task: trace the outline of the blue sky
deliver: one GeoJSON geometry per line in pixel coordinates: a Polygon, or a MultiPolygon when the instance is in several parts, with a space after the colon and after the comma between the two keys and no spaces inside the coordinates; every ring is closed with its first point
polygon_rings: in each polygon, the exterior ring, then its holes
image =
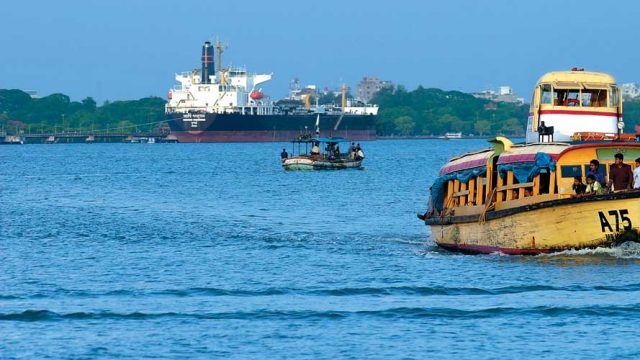
{"type": "Polygon", "coordinates": [[[151,95],[164,96],[174,83],[174,74],[199,66],[200,46],[206,40],[217,36],[228,45],[223,64],[245,65],[252,72],[273,73],[274,79],[262,89],[273,97],[285,96],[290,79],[297,77],[305,84],[337,87],[343,79],[352,87],[364,76],[370,75],[389,80],[412,89],[418,85],[468,92],[510,84],[518,94],[528,99],[533,85],[545,71],[569,69],[574,66],[611,73],[620,82],[639,82],[640,50],[637,45],[640,23],[640,3],[629,1],[473,1],[469,0],[431,1],[253,1],[129,0],[91,1],[6,1],[3,5],[0,29],[0,87],[36,90],[41,96],[62,91],[76,101],[90,95],[100,101],[138,98],[151,95]]]}

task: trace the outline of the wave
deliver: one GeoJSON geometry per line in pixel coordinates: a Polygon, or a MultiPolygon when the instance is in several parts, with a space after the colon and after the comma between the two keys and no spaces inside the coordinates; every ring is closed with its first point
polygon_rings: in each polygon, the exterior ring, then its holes
{"type": "Polygon", "coordinates": [[[35,322],[58,321],[97,320],[136,320],[140,321],[155,320],[167,318],[172,319],[225,320],[290,320],[313,319],[341,319],[353,317],[386,318],[429,318],[480,319],[506,317],[540,316],[549,317],[582,316],[604,317],[637,316],[640,312],[640,303],[622,306],[561,307],[541,306],[525,308],[497,307],[470,310],[441,307],[430,308],[412,307],[402,307],[376,310],[354,311],[328,310],[321,311],[311,310],[275,310],[263,309],[252,311],[201,313],[177,313],[173,312],[147,313],[142,312],[120,313],[106,311],[100,312],[82,312],[62,313],[46,310],[26,310],[21,312],[7,313],[0,313],[0,321],[12,321],[35,322]]]}
{"type": "Polygon", "coordinates": [[[230,289],[201,287],[181,289],[167,289],[150,291],[128,290],[115,290],[102,292],[60,289],[47,293],[23,294],[10,294],[0,295],[0,300],[43,299],[52,298],[83,298],[122,297],[143,298],[168,296],[169,297],[262,297],[286,295],[307,296],[345,297],[354,296],[460,296],[499,295],[520,294],[532,292],[585,292],[598,291],[621,292],[635,292],[640,291],[640,283],[633,283],[616,286],[583,286],[579,285],[567,286],[532,285],[496,287],[492,288],[429,286],[360,287],[352,287],[317,289],[283,288],[269,288],[253,290],[245,289],[230,289]]]}

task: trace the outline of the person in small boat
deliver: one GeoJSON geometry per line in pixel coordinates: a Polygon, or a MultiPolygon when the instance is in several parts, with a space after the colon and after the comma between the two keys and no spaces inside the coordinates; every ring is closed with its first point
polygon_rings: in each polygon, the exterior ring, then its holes
{"type": "Polygon", "coordinates": [[[314,142],[311,151],[311,155],[319,155],[320,153],[319,143],[318,142],[314,142]]]}
{"type": "Polygon", "coordinates": [[[596,180],[595,176],[592,174],[588,174],[586,179],[587,185],[585,191],[585,195],[599,195],[604,193],[604,189],[600,183],[600,182],[596,180]]]}
{"type": "Polygon", "coordinates": [[[574,197],[584,195],[586,189],[586,185],[582,183],[582,179],[580,176],[576,176],[575,178],[574,176],[574,183],[572,187],[572,188],[575,192],[575,193],[574,197]]]}
{"type": "Polygon", "coordinates": [[[603,188],[606,186],[606,182],[603,174],[599,172],[599,166],[600,164],[598,160],[594,159],[592,160],[591,160],[589,165],[589,169],[586,174],[587,176],[590,174],[594,175],[595,179],[601,184],[603,188]]]}
{"type": "Polygon", "coordinates": [[[361,148],[359,149],[358,149],[355,156],[355,160],[359,160],[357,161],[364,159],[365,156],[361,148]]]}
{"type": "Polygon", "coordinates": [[[288,158],[288,154],[285,148],[283,148],[281,154],[280,153],[281,157],[281,161],[282,159],[283,161],[288,158]]]}
{"type": "Polygon", "coordinates": [[[356,150],[355,149],[355,144],[356,143],[352,142],[348,149],[348,155],[350,160],[353,160],[355,157],[356,150]]]}
{"type": "Polygon", "coordinates": [[[340,151],[339,144],[337,144],[334,150],[334,155],[336,159],[340,159],[340,151]]]}
{"type": "Polygon", "coordinates": [[[622,153],[618,153],[614,155],[614,159],[615,163],[610,166],[609,177],[609,181],[607,185],[607,191],[621,191],[631,189],[633,185],[633,173],[630,165],[623,163],[624,157],[622,153]]]}
{"type": "Polygon", "coordinates": [[[636,168],[634,169],[633,174],[633,188],[636,189],[640,189],[640,158],[637,158],[635,161],[636,168]]]}

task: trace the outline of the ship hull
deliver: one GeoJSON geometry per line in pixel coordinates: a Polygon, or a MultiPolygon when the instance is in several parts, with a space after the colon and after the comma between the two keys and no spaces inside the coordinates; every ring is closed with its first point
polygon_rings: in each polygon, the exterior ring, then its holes
{"type": "Polygon", "coordinates": [[[640,191],[627,192],[572,199],[556,200],[517,208],[486,213],[485,218],[481,220],[480,216],[455,216],[440,218],[436,216],[425,220],[426,224],[431,226],[432,235],[438,245],[449,250],[471,253],[491,253],[498,252],[508,254],[533,255],[568,250],[612,246],[625,241],[638,241],[638,226],[640,222],[640,191]]]}
{"type": "MultiPolygon", "coordinates": [[[[173,113],[167,115],[167,121],[173,135],[182,143],[238,142],[279,142],[291,140],[304,133],[315,132],[317,114],[297,115],[253,115],[204,113],[188,114],[173,113]]],[[[376,140],[375,115],[320,115],[320,136],[342,137],[356,141],[376,140]]]]}

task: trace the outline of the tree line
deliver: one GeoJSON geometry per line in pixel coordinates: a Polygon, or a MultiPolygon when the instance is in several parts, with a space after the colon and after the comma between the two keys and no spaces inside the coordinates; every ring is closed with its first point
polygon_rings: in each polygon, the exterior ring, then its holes
{"type": "Polygon", "coordinates": [[[88,97],[80,101],[71,101],[67,95],[57,93],[40,98],[33,98],[28,94],[20,90],[14,90],[0,89],[0,126],[10,133],[17,130],[29,133],[68,131],[124,132],[149,131],[157,129],[164,121],[164,108],[165,100],[158,97],[149,97],[136,100],[105,102],[102,106],[98,106],[93,98],[88,97]]]}
{"type": "MultiPolygon", "coordinates": [[[[377,93],[371,102],[379,105],[380,109],[376,124],[377,134],[381,136],[410,136],[441,135],[448,132],[459,132],[481,136],[490,136],[498,134],[510,136],[523,136],[530,105],[500,102],[496,103],[485,99],[480,99],[463,92],[419,87],[411,92],[400,86],[394,89],[383,89],[377,93]]],[[[70,131],[103,131],[122,132],[153,131],[164,125],[165,116],[164,111],[165,100],[158,97],[148,97],[136,100],[106,102],[99,107],[93,98],[88,97],[80,101],[71,101],[67,95],[57,93],[40,98],[33,98],[28,94],[20,90],[0,89],[0,127],[11,133],[17,131],[36,133],[41,132],[70,131]]],[[[640,100],[624,102],[625,132],[634,132],[634,125],[640,120],[640,100]]],[[[323,100],[335,102],[339,100],[339,96],[332,95],[330,99],[323,100]]]]}

